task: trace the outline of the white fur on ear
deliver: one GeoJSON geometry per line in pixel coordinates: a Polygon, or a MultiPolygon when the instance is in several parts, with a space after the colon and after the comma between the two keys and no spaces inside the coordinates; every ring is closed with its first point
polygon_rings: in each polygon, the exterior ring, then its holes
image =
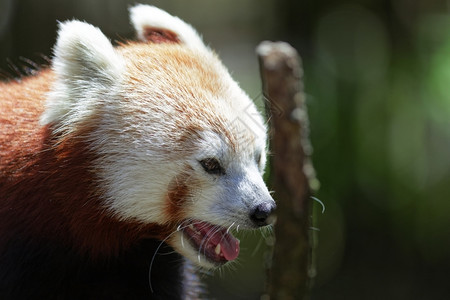
{"type": "Polygon", "coordinates": [[[206,48],[201,38],[194,28],[177,17],[173,16],[162,10],[153,6],[140,4],[129,9],[131,22],[137,33],[138,38],[142,41],[147,41],[146,34],[146,29],[150,28],[153,29],[157,29],[174,33],[179,41],[181,43],[191,48],[203,49],[206,48]]]}
{"type": "Polygon", "coordinates": [[[41,124],[59,123],[62,119],[67,119],[74,115],[82,116],[83,107],[87,107],[87,101],[94,101],[92,95],[86,95],[95,93],[100,94],[107,92],[119,81],[124,68],[124,61],[116,52],[108,39],[98,28],[84,22],[76,21],[69,21],[59,24],[58,38],[54,50],[54,57],[52,66],[56,77],[54,85],[48,96],[45,113],[41,116],[41,124]]]}

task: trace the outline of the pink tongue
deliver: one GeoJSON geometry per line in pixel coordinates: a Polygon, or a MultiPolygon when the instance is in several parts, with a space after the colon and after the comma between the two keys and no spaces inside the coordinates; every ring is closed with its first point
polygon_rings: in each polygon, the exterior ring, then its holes
{"type": "Polygon", "coordinates": [[[226,260],[230,261],[236,259],[239,254],[239,249],[240,251],[239,245],[239,241],[235,238],[229,234],[225,233],[222,240],[220,242],[221,250],[226,260]]]}
{"type": "MultiPolygon", "coordinates": [[[[210,243],[215,245],[220,244],[221,252],[226,260],[230,261],[236,259],[239,254],[240,249],[239,244],[239,240],[238,240],[230,234],[225,231],[227,230],[221,230],[215,232],[209,239],[210,243]]],[[[213,226],[208,225],[204,222],[196,224],[197,229],[202,232],[206,235],[210,234],[214,230],[213,226]]]]}

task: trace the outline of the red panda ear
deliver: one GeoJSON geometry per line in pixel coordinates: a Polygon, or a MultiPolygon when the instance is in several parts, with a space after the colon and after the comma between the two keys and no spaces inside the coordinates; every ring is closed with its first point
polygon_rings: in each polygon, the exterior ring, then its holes
{"type": "Polygon", "coordinates": [[[177,34],[172,31],[165,29],[150,27],[144,27],[143,30],[143,35],[144,41],[155,43],[180,43],[180,39],[178,38],[177,34]]]}
{"type": "Polygon", "coordinates": [[[138,39],[145,42],[160,43],[177,43],[185,45],[191,48],[202,49],[207,49],[198,33],[188,24],[177,17],[171,15],[164,11],[153,6],[140,4],[130,8],[130,16],[131,22],[136,31],[138,39]]]}
{"type": "Polygon", "coordinates": [[[56,78],[51,91],[47,96],[46,109],[41,118],[41,124],[56,124],[67,133],[71,124],[74,128],[82,119],[87,118],[90,113],[94,111],[88,104],[97,102],[88,99],[98,99],[92,96],[92,90],[100,94],[112,89],[122,76],[125,64],[124,60],[115,50],[108,38],[96,27],[84,22],[76,21],[70,21],[59,24],[58,36],[54,51],[52,65],[56,78]]]}

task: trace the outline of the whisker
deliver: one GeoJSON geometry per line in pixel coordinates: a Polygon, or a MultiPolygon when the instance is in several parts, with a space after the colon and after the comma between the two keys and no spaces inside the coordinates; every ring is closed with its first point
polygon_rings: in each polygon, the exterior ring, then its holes
{"type": "Polygon", "coordinates": [[[267,237],[266,232],[267,234],[267,229],[265,228],[260,228],[259,230],[261,234],[261,235],[265,240],[267,237]]]}
{"type": "Polygon", "coordinates": [[[152,288],[151,272],[152,268],[156,255],[161,247],[167,239],[171,237],[173,234],[177,232],[178,231],[175,231],[170,234],[164,239],[161,242],[156,249],[156,250],[152,258],[149,268],[149,284],[151,292],[154,293],[153,286],[152,288]]]}
{"type": "Polygon", "coordinates": [[[234,221],[228,228],[226,232],[228,234],[230,230],[235,223],[234,221]]]}
{"type": "Polygon", "coordinates": [[[257,246],[256,244],[255,248],[251,254],[251,255],[253,258],[261,246],[262,244],[263,239],[260,238],[258,241],[257,246]]]}
{"type": "Polygon", "coordinates": [[[322,206],[322,215],[325,211],[325,206],[323,202],[317,198],[312,196],[311,195],[311,199],[312,199],[317,202],[322,206]]]}
{"type": "Polygon", "coordinates": [[[152,288],[151,272],[156,256],[160,249],[163,244],[174,234],[180,231],[189,226],[190,225],[182,226],[182,225],[192,220],[187,219],[182,222],[182,223],[178,225],[176,230],[171,233],[165,238],[163,239],[156,249],[154,254],[153,255],[149,268],[149,284],[151,292],[154,293],[153,286],[152,288]]]}
{"type": "Polygon", "coordinates": [[[202,241],[199,247],[199,255],[201,252],[203,247],[204,251],[203,252],[204,257],[206,254],[206,247],[204,247],[203,246],[208,243],[212,238],[215,234],[221,230],[221,227],[217,226],[214,226],[205,236],[205,237],[202,241]],[[208,238],[206,237],[211,236],[208,238]]]}

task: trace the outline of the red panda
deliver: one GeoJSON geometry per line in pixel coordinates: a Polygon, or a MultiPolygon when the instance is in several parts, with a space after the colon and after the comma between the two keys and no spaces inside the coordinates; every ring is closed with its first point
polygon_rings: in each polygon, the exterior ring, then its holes
{"type": "Polygon", "coordinates": [[[129,41],[114,47],[98,28],[80,21],[71,21],[60,24],[51,67],[34,76],[15,81],[0,83],[0,299],[189,299],[198,297],[193,268],[213,269],[235,259],[239,253],[239,241],[230,233],[234,229],[255,229],[269,224],[275,204],[262,179],[266,152],[266,130],[263,119],[250,99],[231,77],[216,55],[205,44],[193,28],[181,20],[152,6],[138,5],[130,9],[131,20],[140,41],[129,41]]]}

